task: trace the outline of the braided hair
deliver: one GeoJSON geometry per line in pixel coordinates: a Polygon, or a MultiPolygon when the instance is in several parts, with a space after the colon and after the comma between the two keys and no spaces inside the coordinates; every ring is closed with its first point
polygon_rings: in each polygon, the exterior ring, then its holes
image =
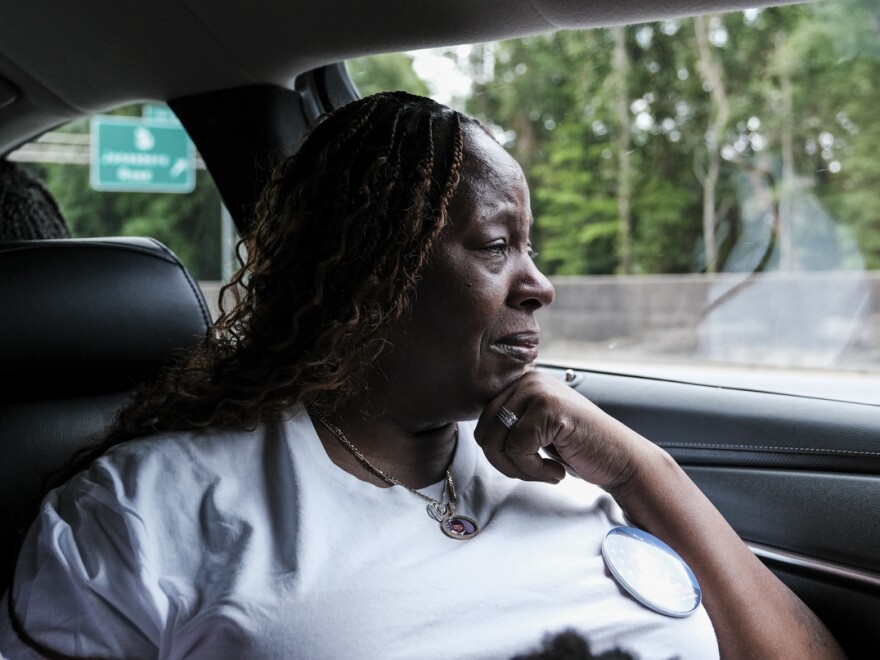
{"type": "Polygon", "coordinates": [[[401,92],[377,94],[351,103],[324,117],[306,138],[298,152],[277,166],[257,205],[255,224],[239,244],[240,268],[221,292],[221,313],[200,347],[156,382],[141,388],[122,412],[105,445],[157,432],[203,428],[250,428],[277,420],[297,402],[325,411],[363,389],[368,368],[382,353],[391,329],[410,313],[416,285],[429,259],[436,238],[448,221],[447,208],[459,182],[464,150],[464,125],[477,122],[433,101],[401,92]],[[235,300],[230,310],[223,306],[228,293],[235,300]]]}
{"type": "Polygon", "coordinates": [[[23,167],[4,159],[0,159],[0,242],[41,239],[70,238],[70,232],[54,198],[41,181],[23,167]]]}

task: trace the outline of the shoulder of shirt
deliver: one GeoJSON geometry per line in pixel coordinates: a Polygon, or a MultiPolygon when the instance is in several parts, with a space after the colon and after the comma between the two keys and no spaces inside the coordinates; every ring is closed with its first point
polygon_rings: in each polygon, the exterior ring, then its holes
{"type": "Polygon", "coordinates": [[[174,488],[188,488],[200,483],[205,484],[225,476],[246,472],[249,466],[258,466],[268,445],[294,429],[300,422],[296,414],[289,419],[271,427],[261,426],[248,430],[207,428],[193,431],[175,431],[126,441],[111,448],[67,484],[67,489],[92,491],[95,485],[120,494],[132,490],[132,484],[138,484],[149,489],[150,485],[174,488]]]}
{"type": "Polygon", "coordinates": [[[108,450],[102,459],[123,460],[132,457],[142,458],[166,454],[177,455],[204,455],[213,453],[224,454],[246,454],[258,449],[270,438],[288,433],[297,433],[304,423],[311,424],[301,406],[296,406],[275,425],[259,425],[251,429],[217,428],[210,427],[202,429],[174,431],[135,439],[124,442],[108,450]]]}
{"type": "Polygon", "coordinates": [[[98,465],[114,464],[119,466],[137,464],[156,460],[187,458],[201,458],[216,454],[226,455],[251,452],[263,438],[266,432],[265,427],[258,427],[252,430],[223,429],[209,428],[192,431],[176,431],[138,438],[121,443],[111,448],[94,463],[98,465]]]}

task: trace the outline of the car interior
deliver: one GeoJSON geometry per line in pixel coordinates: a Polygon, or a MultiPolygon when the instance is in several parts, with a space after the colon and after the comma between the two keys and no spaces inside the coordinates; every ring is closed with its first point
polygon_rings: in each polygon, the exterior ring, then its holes
{"type": "MultiPolygon", "coordinates": [[[[453,0],[443,3],[329,1],[320,3],[158,0],[148,5],[98,0],[85,11],[76,3],[0,2],[0,155],[7,154],[60,124],[137,101],[166,102],[189,133],[239,231],[244,233],[272,160],[293,151],[318,116],[359,96],[343,61],[370,54],[478,42],[580,28],[627,24],[756,6],[742,0],[602,2],[598,0],[453,0]]],[[[850,657],[876,657],[880,632],[880,405],[699,384],[674,379],[629,375],[578,367],[571,386],[609,413],[667,450],[686,470],[756,554],[820,616],[850,657]]],[[[98,239],[61,239],[0,244],[0,437],[4,459],[0,468],[2,592],[8,587],[17,550],[43,488],[44,480],[105,430],[128,392],[205,334],[212,320],[204,296],[185,266],[167,247],[148,237],[109,237],[98,239]]],[[[553,361],[540,367],[561,377],[572,365],[553,361]]]]}

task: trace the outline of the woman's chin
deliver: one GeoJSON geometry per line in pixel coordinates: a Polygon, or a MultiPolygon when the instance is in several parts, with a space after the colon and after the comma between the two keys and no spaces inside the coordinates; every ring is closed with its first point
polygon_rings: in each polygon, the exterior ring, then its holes
{"type": "Polygon", "coordinates": [[[514,367],[509,368],[486,379],[481,385],[480,389],[483,394],[483,406],[501,394],[527,373],[535,369],[535,362],[521,363],[514,367]]]}

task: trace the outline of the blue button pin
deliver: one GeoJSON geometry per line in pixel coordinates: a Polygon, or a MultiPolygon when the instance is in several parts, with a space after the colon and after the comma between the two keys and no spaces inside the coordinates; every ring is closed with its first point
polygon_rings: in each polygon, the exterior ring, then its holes
{"type": "Polygon", "coordinates": [[[616,527],[609,531],[602,544],[603,559],[615,579],[635,599],[650,609],[671,617],[686,617],[695,612],[701,601],[701,590],[694,574],[682,558],[669,546],[651,534],[633,527],[616,527]]]}

